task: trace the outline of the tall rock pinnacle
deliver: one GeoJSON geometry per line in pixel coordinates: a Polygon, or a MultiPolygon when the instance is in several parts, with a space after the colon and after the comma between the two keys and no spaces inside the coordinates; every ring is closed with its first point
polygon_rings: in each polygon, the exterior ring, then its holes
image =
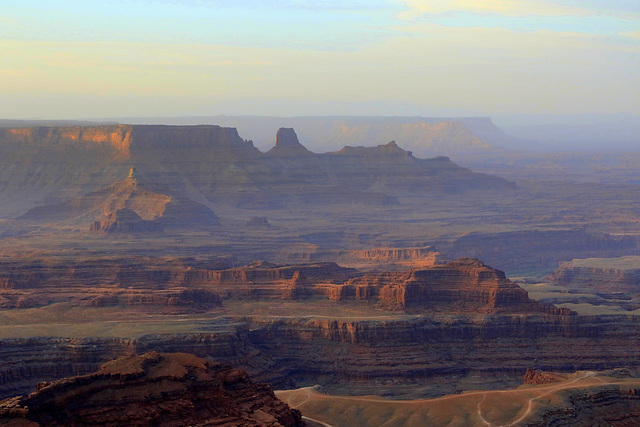
{"type": "Polygon", "coordinates": [[[268,155],[273,156],[284,156],[288,157],[293,156],[301,156],[314,154],[301,144],[293,128],[279,128],[276,135],[275,142],[275,146],[267,152],[268,155]]]}
{"type": "Polygon", "coordinates": [[[276,147],[291,147],[302,146],[299,142],[298,138],[293,128],[279,128],[276,134],[276,147]]]}

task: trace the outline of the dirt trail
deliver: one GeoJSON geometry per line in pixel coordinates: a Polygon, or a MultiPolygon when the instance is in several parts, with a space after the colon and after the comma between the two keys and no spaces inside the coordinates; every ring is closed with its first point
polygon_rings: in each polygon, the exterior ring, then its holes
{"type": "Polygon", "coordinates": [[[318,424],[324,427],[335,427],[335,426],[313,418],[305,416],[302,416],[302,419],[308,421],[318,424]]]}
{"type": "MultiPolygon", "coordinates": [[[[290,407],[294,408],[298,408],[305,404],[311,397],[312,393],[313,387],[308,387],[300,390],[304,390],[305,392],[304,400],[300,401],[291,401],[295,398],[300,397],[299,395],[291,393],[287,398],[286,402],[290,407]]],[[[335,427],[332,425],[327,423],[320,420],[303,415],[302,419],[318,424],[324,427],[335,427]]]]}
{"type": "MultiPolygon", "coordinates": [[[[590,371],[584,373],[580,376],[570,381],[548,386],[546,392],[539,395],[528,400],[527,408],[523,415],[509,424],[505,425],[505,427],[513,426],[518,424],[522,421],[529,416],[533,408],[533,402],[540,399],[545,396],[558,391],[574,387],[572,385],[589,377],[593,377],[598,373],[590,371]]],[[[480,409],[478,406],[478,412],[480,409]]]]}

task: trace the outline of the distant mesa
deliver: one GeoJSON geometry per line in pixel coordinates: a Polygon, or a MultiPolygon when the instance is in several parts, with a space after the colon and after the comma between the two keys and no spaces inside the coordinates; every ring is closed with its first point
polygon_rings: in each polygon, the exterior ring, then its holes
{"type": "Polygon", "coordinates": [[[332,123],[328,122],[316,124],[316,138],[320,137],[335,144],[363,144],[371,146],[375,144],[381,144],[385,141],[394,140],[402,147],[413,152],[413,154],[422,159],[440,155],[449,156],[475,155],[497,153],[503,150],[500,146],[504,143],[508,143],[513,139],[506,135],[492,123],[490,119],[478,118],[426,118],[415,117],[411,118],[348,118],[332,123]]]}
{"type": "Polygon", "coordinates": [[[640,256],[632,255],[622,256],[622,257],[574,259],[570,261],[561,261],[558,268],[547,278],[552,282],[569,288],[573,290],[580,290],[594,292],[602,297],[611,298],[629,298],[640,293],[640,256]]]}
{"type": "MultiPolygon", "coordinates": [[[[295,128],[299,135],[306,135],[303,142],[308,149],[314,152],[335,151],[346,145],[376,146],[395,139],[399,146],[412,151],[416,157],[425,158],[441,155],[454,157],[465,156],[491,155],[505,151],[502,147],[514,149],[526,147],[525,142],[506,134],[487,117],[400,117],[349,116],[263,117],[216,116],[210,119],[218,125],[237,127],[250,138],[256,141],[268,141],[272,131],[286,120],[288,126],[295,128]]],[[[266,143],[261,143],[259,148],[266,148],[266,143]]]]}
{"type": "Polygon", "coordinates": [[[421,157],[426,157],[436,155],[451,155],[493,153],[503,150],[489,141],[496,137],[499,142],[503,135],[490,121],[477,120],[474,122],[468,121],[452,121],[436,123],[406,124],[401,127],[401,134],[407,147],[421,157]]]}
{"type": "MultiPolygon", "coordinates": [[[[419,160],[413,156],[411,151],[406,151],[398,146],[395,140],[393,140],[385,144],[379,145],[375,147],[371,147],[357,146],[359,147],[346,146],[342,149],[332,154],[343,156],[357,156],[367,158],[379,158],[390,162],[392,161],[397,162],[398,160],[406,162],[411,162],[414,160],[419,160]]],[[[448,158],[442,158],[448,160],[448,158]]]]}
{"type": "Polygon", "coordinates": [[[7,145],[18,145],[24,148],[36,146],[41,147],[54,147],[59,151],[66,148],[79,149],[114,149],[121,153],[120,159],[142,155],[151,156],[159,150],[179,150],[184,151],[198,150],[200,155],[208,156],[213,149],[219,157],[231,160],[237,156],[249,157],[261,154],[251,143],[240,138],[236,129],[211,125],[193,126],[139,125],[124,125],[86,126],[45,126],[25,128],[0,128],[0,140],[7,145]]]}

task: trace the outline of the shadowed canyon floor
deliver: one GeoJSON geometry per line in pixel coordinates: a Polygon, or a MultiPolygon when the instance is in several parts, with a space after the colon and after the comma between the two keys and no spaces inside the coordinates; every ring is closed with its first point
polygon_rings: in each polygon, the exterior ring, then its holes
{"type": "Polygon", "coordinates": [[[636,378],[614,378],[592,371],[574,373],[563,381],[540,385],[525,385],[513,390],[473,391],[426,400],[395,400],[383,399],[373,396],[337,396],[324,393],[314,386],[295,390],[277,391],[277,396],[292,407],[302,411],[306,420],[325,426],[343,426],[347,425],[370,426],[477,426],[592,425],[634,425],[640,418],[640,380],[636,378]],[[578,407],[580,399],[587,400],[599,394],[610,397],[609,403],[605,398],[591,405],[589,413],[581,413],[578,407]],[[612,407],[617,397],[630,396],[621,407],[612,407]]]}

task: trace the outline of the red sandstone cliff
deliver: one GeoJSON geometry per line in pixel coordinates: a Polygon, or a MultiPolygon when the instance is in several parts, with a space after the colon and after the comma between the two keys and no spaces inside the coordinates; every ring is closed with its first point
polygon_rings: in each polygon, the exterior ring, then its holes
{"type": "Polygon", "coordinates": [[[568,379],[568,375],[558,374],[558,373],[542,371],[537,369],[527,369],[523,381],[524,384],[537,384],[535,385],[553,383],[563,381],[568,379]]]}
{"type": "Polygon", "coordinates": [[[412,269],[404,272],[388,272],[362,275],[354,269],[342,267],[332,262],[321,262],[290,265],[280,265],[258,262],[243,267],[227,268],[218,264],[185,259],[130,257],[115,258],[91,257],[80,260],[61,257],[50,257],[43,260],[12,258],[2,259],[0,263],[0,296],[8,301],[7,306],[16,306],[17,299],[24,296],[51,302],[58,298],[68,301],[75,300],[74,292],[83,298],[92,295],[96,305],[123,304],[158,301],[162,305],[175,305],[161,302],[185,292],[204,292],[224,298],[272,298],[295,299],[313,297],[324,297],[334,300],[367,300],[387,309],[396,310],[450,312],[575,314],[570,311],[528,299],[528,293],[506,277],[503,272],[487,266],[479,260],[465,258],[447,263],[412,269]]]}
{"type": "Polygon", "coordinates": [[[388,272],[376,274],[369,274],[352,279],[341,285],[329,288],[329,298],[336,300],[354,299],[378,301],[380,306],[391,309],[420,308],[451,311],[496,312],[546,312],[552,314],[570,314],[570,311],[539,303],[528,298],[528,293],[507,278],[503,272],[487,266],[477,259],[463,258],[445,264],[399,272],[388,272]]]}
{"type": "Polygon", "coordinates": [[[243,267],[231,268],[218,261],[198,261],[194,259],[104,256],[87,254],[84,258],[61,256],[47,256],[42,259],[14,255],[0,258],[0,307],[11,308],[23,308],[60,302],[72,302],[91,306],[132,305],[183,306],[198,309],[220,304],[221,298],[262,299],[268,298],[291,299],[326,296],[326,287],[346,281],[359,273],[354,269],[341,267],[335,263],[323,262],[289,265],[278,265],[259,261],[243,267]]]}
{"type": "Polygon", "coordinates": [[[554,315],[540,313],[479,315],[474,313],[387,316],[368,319],[352,319],[310,316],[302,318],[285,317],[284,312],[282,319],[259,315],[252,318],[230,317],[217,326],[218,332],[196,332],[181,334],[147,335],[136,339],[102,338],[69,339],[59,338],[3,339],[0,346],[0,398],[30,391],[39,381],[92,372],[101,364],[115,357],[155,350],[166,352],[188,352],[246,369],[252,377],[278,388],[302,387],[310,384],[337,385],[360,384],[370,387],[386,387],[391,380],[394,384],[408,384],[439,382],[443,388],[434,393],[454,393],[457,387],[451,376],[465,375],[470,372],[489,378],[495,375],[511,375],[514,387],[520,384],[525,371],[533,365],[548,371],[603,370],[622,366],[637,368],[640,360],[640,349],[628,344],[640,340],[637,316],[588,316],[554,315]]]}

